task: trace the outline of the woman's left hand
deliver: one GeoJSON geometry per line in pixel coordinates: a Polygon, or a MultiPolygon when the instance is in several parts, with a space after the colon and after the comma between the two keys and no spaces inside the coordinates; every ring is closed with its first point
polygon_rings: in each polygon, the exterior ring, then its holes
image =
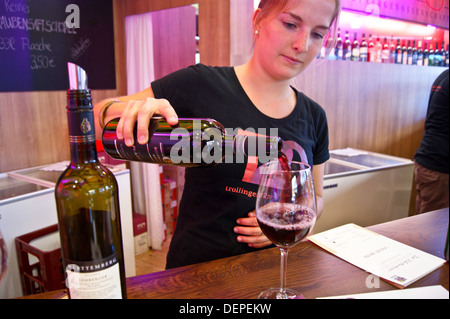
{"type": "Polygon", "coordinates": [[[268,246],[272,244],[272,243],[263,233],[257,221],[255,212],[253,211],[248,213],[248,217],[245,217],[237,219],[237,223],[239,226],[234,227],[234,232],[238,234],[237,238],[238,242],[247,243],[249,247],[256,248],[260,248],[268,246]]]}

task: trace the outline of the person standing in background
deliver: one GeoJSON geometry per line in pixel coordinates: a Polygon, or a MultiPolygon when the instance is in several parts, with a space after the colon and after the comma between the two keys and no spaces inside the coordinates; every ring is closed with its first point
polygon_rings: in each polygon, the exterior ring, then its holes
{"type": "Polygon", "coordinates": [[[449,206],[449,71],[448,69],[437,77],[432,86],[429,101],[425,124],[425,130],[421,144],[416,153],[414,158],[415,162],[415,177],[417,194],[416,199],[415,213],[420,214],[449,206]]]}

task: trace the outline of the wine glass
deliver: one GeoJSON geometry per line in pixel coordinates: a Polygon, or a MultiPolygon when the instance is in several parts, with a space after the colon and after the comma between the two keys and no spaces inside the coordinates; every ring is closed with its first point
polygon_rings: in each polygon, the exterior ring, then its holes
{"type": "Polygon", "coordinates": [[[293,289],[286,288],[286,276],[288,249],[296,244],[306,237],[316,222],[316,201],[311,166],[300,162],[290,162],[279,159],[269,162],[261,166],[260,170],[261,178],[256,201],[256,217],[263,232],[281,251],[281,286],[277,288],[271,288],[260,293],[258,299],[302,299],[303,297],[301,293],[293,289]]]}
{"type": "Polygon", "coordinates": [[[0,284],[6,274],[7,259],[6,244],[2,235],[1,230],[0,231],[0,284]]]}

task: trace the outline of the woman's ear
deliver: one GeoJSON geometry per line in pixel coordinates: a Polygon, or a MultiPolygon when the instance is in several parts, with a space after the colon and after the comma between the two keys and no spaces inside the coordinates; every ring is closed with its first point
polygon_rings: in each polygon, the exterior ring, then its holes
{"type": "Polygon", "coordinates": [[[259,8],[257,8],[254,13],[253,15],[252,22],[253,29],[256,35],[259,31],[259,22],[260,22],[258,18],[258,14],[260,13],[261,9],[259,8]]]}

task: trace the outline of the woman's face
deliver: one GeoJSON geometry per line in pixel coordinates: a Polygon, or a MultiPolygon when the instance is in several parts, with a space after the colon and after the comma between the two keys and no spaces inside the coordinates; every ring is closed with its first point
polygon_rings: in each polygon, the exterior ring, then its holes
{"type": "Polygon", "coordinates": [[[257,32],[257,37],[255,44],[254,57],[265,72],[276,80],[289,80],[301,73],[315,58],[319,52],[332,21],[336,4],[334,0],[295,0],[292,5],[282,12],[275,16],[262,20],[259,25],[253,26],[257,32]]]}

